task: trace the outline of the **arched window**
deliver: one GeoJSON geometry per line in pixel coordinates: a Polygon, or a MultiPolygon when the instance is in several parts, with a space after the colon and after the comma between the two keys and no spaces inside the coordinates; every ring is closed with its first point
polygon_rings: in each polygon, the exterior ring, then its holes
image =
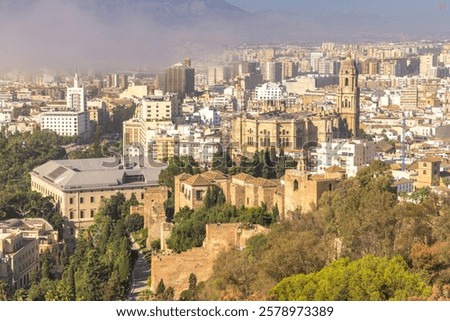
{"type": "Polygon", "coordinates": [[[347,78],[345,78],[345,86],[349,86],[349,79],[347,78]]]}
{"type": "Polygon", "coordinates": [[[297,180],[295,179],[293,183],[293,190],[296,191],[299,189],[299,185],[297,180]]]}

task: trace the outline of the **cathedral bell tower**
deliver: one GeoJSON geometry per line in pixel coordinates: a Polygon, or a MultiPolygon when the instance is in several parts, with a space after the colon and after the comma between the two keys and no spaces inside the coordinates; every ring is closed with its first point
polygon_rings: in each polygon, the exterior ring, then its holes
{"type": "Polygon", "coordinates": [[[359,104],[360,93],[358,85],[358,74],[355,62],[351,57],[350,51],[345,59],[341,64],[339,75],[339,82],[337,94],[337,109],[348,128],[350,137],[357,137],[359,133],[360,102],[359,104]]]}

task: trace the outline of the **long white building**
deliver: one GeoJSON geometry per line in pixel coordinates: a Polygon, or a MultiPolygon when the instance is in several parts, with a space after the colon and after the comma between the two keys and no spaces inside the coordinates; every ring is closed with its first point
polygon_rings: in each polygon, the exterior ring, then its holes
{"type": "Polygon", "coordinates": [[[50,130],[55,132],[59,135],[64,136],[84,136],[87,134],[89,126],[88,123],[88,116],[87,112],[65,111],[54,111],[52,112],[46,112],[41,115],[41,128],[50,130]]]}

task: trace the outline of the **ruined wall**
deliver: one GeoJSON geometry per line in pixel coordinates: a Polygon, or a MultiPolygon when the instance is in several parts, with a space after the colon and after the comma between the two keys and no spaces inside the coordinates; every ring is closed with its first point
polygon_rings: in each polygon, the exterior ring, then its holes
{"type": "Polygon", "coordinates": [[[196,276],[198,282],[206,281],[213,275],[213,263],[221,252],[233,248],[243,248],[247,240],[251,237],[259,233],[267,233],[268,229],[258,225],[254,225],[250,228],[238,223],[233,223],[229,224],[210,224],[206,225],[206,236],[202,247],[193,249],[179,254],[161,255],[152,255],[151,288],[153,292],[162,278],[166,287],[173,287],[175,292],[175,298],[177,299],[182,291],[188,288],[189,284],[189,275],[193,272],[196,276]]]}

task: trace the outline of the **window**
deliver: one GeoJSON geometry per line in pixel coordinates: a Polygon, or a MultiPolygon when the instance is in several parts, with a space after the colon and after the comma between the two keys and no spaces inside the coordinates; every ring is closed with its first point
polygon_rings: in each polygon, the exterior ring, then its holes
{"type": "Polygon", "coordinates": [[[347,78],[345,78],[345,86],[348,86],[349,84],[349,79],[347,78]]]}
{"type": "Polygon", "coordinates": [[[203,191],[196,191],[196,200],[202,200],[202,197],[203,191]]]}
{"type": "Polygon", "coordinates": [[[94,203],[94,198],[92,195],[90,198],[90,203],[94,203]]]}
{"type": "Polygon", "coordinates": [[[425,170],[423,170],[423,175],[426,175],[427,173],[427,171],[425,170]]]}
{"type": "Polygon", "coordinates": [[[84,210],[81,210],[80,213],[80,218],[83,219],[84,217],[84,213],[85,215],[84,210]]]}
{"type": "Polygon", "coordinates": [[[299,189],[299,185],[297,180],[294,180],[293,185],[293,190],[296,191],[299,189]]]}
{"type": "Polygon", "coordinates": [[[69,200],[69,204],[73,204],[73,198],[72,196],[69,200]]]}
{"type": "Polygon", "coordinates": [[[84,197],[80,197],[80,204],[83,204],[84,202],[84,197]]]}
{"type": "Polygon", "coordinates": [[[70,220],[74,219],[74,212],[73,211],[69,211],[69,218],[70,220]]]}
{"type": "Polygon", "coordinates": [[[90,217],[93,218],[94,216],[95,211],[94,210],[90,210],[90,217]]]}

